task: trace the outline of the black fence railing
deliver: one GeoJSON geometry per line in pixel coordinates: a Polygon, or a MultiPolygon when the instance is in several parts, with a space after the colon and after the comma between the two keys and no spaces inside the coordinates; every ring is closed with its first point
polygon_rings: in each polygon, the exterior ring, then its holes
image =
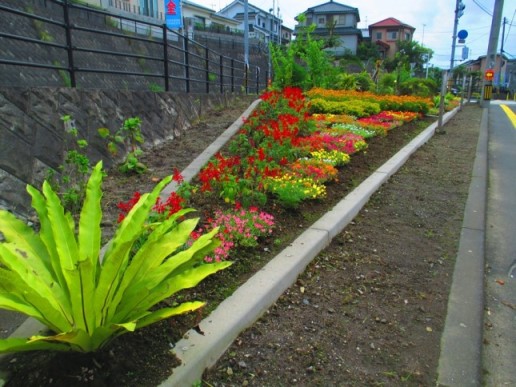
{"type": "Polygon", "coordinates": [[[108,12],[65,1],[51,0],[33,1],[30,7],[27,2],[0,0],[0,86],[63,86],[86,88],[148,89],[154,91],[199,92],[228,92],[259,93],[266,87],[270,74],[268,58],[261,45],[250,46],[249,63],[243,62],[243,41],[225,43],[218,38],[218,52],[161,25],[134,18],[112,14],[108,12]]]}

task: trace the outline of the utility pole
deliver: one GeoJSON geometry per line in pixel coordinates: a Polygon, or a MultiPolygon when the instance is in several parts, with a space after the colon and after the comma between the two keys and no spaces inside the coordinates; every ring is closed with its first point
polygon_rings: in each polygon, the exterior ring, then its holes
{"type": "Polygon", "coordinates": [[[464,13],[465,6],[461,0],[456,0],[456,4],[454,14],[454,24],[452,40],[452,47],[449,71],[443,70],[442,73],[442,81],[440,97],[439,110],[439,115],[438,124],[436,129],[436,133],[441,134],[446,133],[443,127],[444,103],[445,96],[447,91],[447,87],[448,79],[452,77],[453,70],[455,58],[455,54],[457,35],[457,30],[459,19],[464,13]]]}
{"type": "MultiPolygon", "coordinates": [[[[492,22],[488,47],[486,66],[483,70],[494,69],[494,68],[496,62],[497,48],[500,28],[501,24],[503,7],[504,0],[495,0],[492,22]]],[[[482,107],[489,107],[490,103],[491,96],[492,90],[492,80],[487,80],[483,76],[482,99],[482,107]]]]}
{"type": "Polygon", "coordinates": [[[462,1],[463,0],[456,0],[455,15],[454,22],[454,26],[452,40],[452,48],[450,66],[450,71],[452,71],[454,66],[455,56],[456,45],[457,35],[457,31],[459,19],[463,14],[464,12],[465,6],[462,1]]]}
{"type": "Polygon", "coordinates": [[[248,94],[249,76],[249,29],[248,6],[248,0],[244,0],[244,68],[244,77],[245,77],[244,81],[245,93],[248,94]]]}

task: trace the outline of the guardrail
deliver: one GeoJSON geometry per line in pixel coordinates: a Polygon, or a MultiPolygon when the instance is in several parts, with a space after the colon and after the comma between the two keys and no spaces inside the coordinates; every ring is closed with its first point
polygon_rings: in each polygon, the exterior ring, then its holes
{"type": "MultiPolygon", "coordinates": [[[[30,6],[0,5],[0,11],[10,23],[11,29],[5,22],[0,29],[0,42],[3,47],[10,48],[0,52],[0,64],[3,69],[15,67],[31,75],[38,71],[48,71],[60,80],[65,86],[91,88],[96,79],[101,83],[104,76],[111,76],[118,79],[122,88],[146,87],[154,91],[205,92],[254,92],[259,93],[266,87],[270,74],[263,50],[259,47],[257,56],[262,56],[262,66],[252,64],[221,54],[162,25],[135,18],[117,15],[101,10],[65,1],[45,0],[45,6],[51,7],[46,16],[39,15],[30,6]]],[[[1,70],[0,82],[3,74],[7,77],[8,72],[1,70]]]]}

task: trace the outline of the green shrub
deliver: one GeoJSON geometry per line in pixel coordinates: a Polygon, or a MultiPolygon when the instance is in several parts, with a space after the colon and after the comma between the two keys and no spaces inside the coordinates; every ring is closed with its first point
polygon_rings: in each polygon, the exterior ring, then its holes
{"type": "Polygon", "coordinates": [[[171,176],[160,182],[150,194],[144,194],[120,224],[101,260],[101,204],[102,164],[98,162],[89,178],[85,198],[77,228],[70,214],[66,213],[57,195],[46,181],[43,185],[42,193],[31,186],[27,187],[40,222],[40,231],[36,232],[8,211],[0,210],[0,232],[4,238],[0,245],[0,308],[12,310],[32,317],[49,327],[50,333],[27,338],[11,338],[0,340],[0,353],[36,350],[49,350],[91,352],[101,348],[119,335],[141,328],[166,318],[191,311],[203,306],[204,302],[194,301],[156,309],[156,305],[182,289],[194,287],[207,276],[229,266],[230,262],[206,264],[203,258],[219,245],[214,238],[218,230],[214,229],[191,243],[190,235],[197,225],[198,219],[190,219],[179,222],[180,217],[193,210],[185,209],[175,214],[165,221],[156,223],[144,243],[135,248],[135,244],[147,230],[146,221],[162,189],[171,181],[171,176]]]}
{"type": "Polygon", "coordinates": [[[312,113],[333,114],[345,114],[357,117],[366,117],[375,114],[377,114],[381,111],[380,104],[373,102],[362,100],[331,101],[320,98],[315,98],[311,100],[311,105],[310,109],[312,113]]]}
{"type": "Polygon", "coordinates": [[[402,82],[399,86],[399,90],[400,94],[405,95],[411,95],[423,97],[430,97],[438,93],[439,89],[436,83],[433,79],[412,78],[402,82]]]}

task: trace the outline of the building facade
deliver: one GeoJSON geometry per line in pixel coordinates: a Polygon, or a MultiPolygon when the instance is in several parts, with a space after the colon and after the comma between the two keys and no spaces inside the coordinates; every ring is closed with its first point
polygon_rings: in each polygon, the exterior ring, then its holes
{"type": "MultiPolygon", "coordinates": [[[[248,3],[248,17],[249,37],[266,42],[281,43],[282,37],[282,33],[287,31],[282,31],[282,21],[278,9],[270,8],[268,11],[248,3]]],[[[244,22],[245,14],[244,16],[245,8],[244,1],[239,0],[235,0],[219,11],[218,14],[240,21],[239,27],[243,32],[245,28],[244,22]]]]}
{"type": "Polygon", "coordinates": [[[398,20],[398,19],[391,17],[370,25],[368,27],[371,43],[376,44],[382,57],[392,59],[397,52],[399,51],[398,42],[403,41],[412,41],[415,29],[415,28],[398,20]]]}
{"type": "Polygon", "coordinates": [[[341,56],[348,53],[355,55],[362,36],[361,30],[356,27],[360,19],[358,9],[332,1],[309,8],[304,12],[305,20],[297,24],[294,31],[294,35],[299,35],[303,30],[312,25],[315,25],[314,35],[321,38],[326,41],[325,50],[336,56],[341,56]]]}

